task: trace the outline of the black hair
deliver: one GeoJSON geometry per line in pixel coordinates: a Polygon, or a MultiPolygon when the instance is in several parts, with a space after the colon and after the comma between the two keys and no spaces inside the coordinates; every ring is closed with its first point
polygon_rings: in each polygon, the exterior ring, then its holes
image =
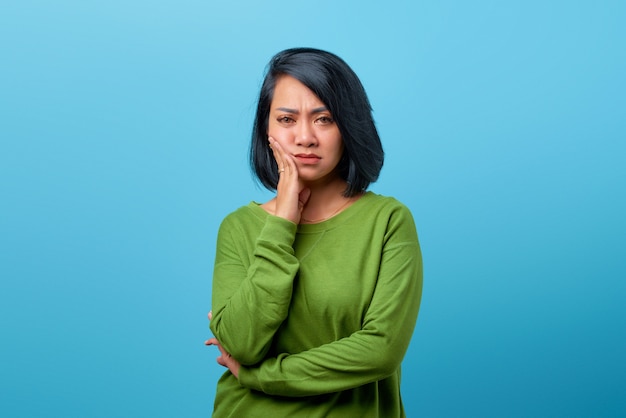
{"type": "Polygon", "coordinates": [[[355,73],[341,58],[331,52],[310,48],[294,48],[279,52],[269,61],[259,96],[252,134],[252,140],[250,150],[250,162],[253,173],[268,190],[276,190],[279,177],[267,136],[270,108],[277,80],[284,75],[292,76],[310,89],[324,104],[329,110],[339,129],[344,146],[343,154],[338,165],[339,176],[349,183],[343,195],[349,197],[366,190],[369,185],[377,180],[384,161],[384,151],[372,115],[372,109],[364,87],[355,73]]]}

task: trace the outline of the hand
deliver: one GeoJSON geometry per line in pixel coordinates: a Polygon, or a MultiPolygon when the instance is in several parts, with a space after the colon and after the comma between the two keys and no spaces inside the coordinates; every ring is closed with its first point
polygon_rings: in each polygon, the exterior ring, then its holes
{"type": "Polygon", "coordinates": [[[282,149],[281,145],[273,138],[269,137],[270,146],[277,164],[279,172],[279,179],[277,187],[277,191],[275,211],[275,215],[286,219],[297,224],[300,220],[302,211],[309,199],[311,191],[303,185],[299,178],[298,168],[292,157],[282,149]]]}
{"type": "MultiPolygon", "coordinates": [[[[224,349],[216,338],[212,338],[204,342],[208,346],[213,345],[217,346],[220,352],[220,356],[217,359],[217,363],[223,366],[228,368],[233,375],[238,379],[238,376],[240,367],[240,363],[236,360],[228,353],[224,349]]],[[[208,314],[208,319],[211,320],[212,318],[212,310],[208,314]]]]}
{"type": "Polygon", "coordinates": [[[240,367],[240,363],[236,360],[228,353],[224,349],[216,338],[212,338],[204,342],[208,346],[213,345],[217,346],[220,352],[220,356],[217,357],[217,363],[229,369],[232,374],[238,379],[238,376],[240,367]]]}

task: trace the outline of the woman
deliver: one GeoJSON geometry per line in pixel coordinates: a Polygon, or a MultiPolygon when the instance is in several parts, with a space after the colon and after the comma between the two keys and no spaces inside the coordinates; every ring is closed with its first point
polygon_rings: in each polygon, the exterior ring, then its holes
{"type": "Polygon", "coordinates": [[[271,60],[260,93],[253,132],[250,158],[254,172],[263,185],[276,192],[275,198],[263,204],[251,203],[226,216],[219,229],[214,270],[210,328],[215,337],[205,343],[219,347],[218,363],[228,368],[218,382],[213,417],[404,417],[400,391],[400,365],[414,329],[421,297],[422,281],[421,255],[413,219],[408,209],[397,200],[367,191],[367,187],[377,179],[383,163],[383,150],[371,114],[371,108],[361,82],[345,62],[336,55],[316,49],[302,48],[281,51],[271,60]]]}

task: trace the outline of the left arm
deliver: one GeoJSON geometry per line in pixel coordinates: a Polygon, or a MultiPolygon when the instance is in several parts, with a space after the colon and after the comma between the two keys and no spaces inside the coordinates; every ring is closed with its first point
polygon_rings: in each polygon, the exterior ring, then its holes
{"type": "MultiPolygon", "coordinates": [[[[255,366],[241,366],[220,347],[221,354],[217,362],[230,369],[242,386],[269,394],[294,397],[315,395],[346,390],[386,378],[398,370],[408,347],[417,318],[422,292],[422,257],[413,220],[408,209],[404,208],[389,217],[376,287],[362,324],[361,329],[344,338],[294,354],[282,353],[275,357],[267,358],[255,366]]],[[[210,344],[220,344],[216,339],[210,344]]]]}
{"type": "Polygon", "coordinates": [[[399,368],[410,341],[417,317],[420,303],[422,286],[422,266],[419,246],[416,241],[391,244],[385,247],[378,283],[361,329],[345,338],[295,354],[281,354],[274,358],[270,358],[255,366],[238,368],[238,378],[242,386],[269,394],[296,397],[343,391],[386,378],[399,368]]]}
{"type": "Polygon", "coordinates": [[[292,396],[307,396],[346,390],[388,377],[398,369],[408,346],[417,317],[421,297],[422,281],[422,269],[419,245],[404,244],[386,251],[386,256],[401,262],[399,267],[391,277],[386,275],[385,268],[381,269],[381,276],[386,279],[379,283],[368,311],[362,329],[345,338],[294,355],[284,354],[265,360],[255,367],[243,367],[226,352],[215,338],[206,341],[206,345],[216,345],[221,353],[216,362],[230,370],[243,386],[273,395],[292,396]]]}

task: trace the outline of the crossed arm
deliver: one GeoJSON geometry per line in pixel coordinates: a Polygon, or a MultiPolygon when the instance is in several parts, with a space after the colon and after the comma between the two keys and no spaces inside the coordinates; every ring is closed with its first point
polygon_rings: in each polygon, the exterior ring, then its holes
{"type": "MultiPolygon", "coordinates": [[[[360,330],[345,338],[295,354],[283,353],[267,359],[267,347],[287,312],[271,311],[277,314],[273,322],[268,320],[267,309],[281,305],[278,289],[270,290],[261,285],[255,287],[254,282],[264,283],[260,277],[244,279],[252,283],[241,283],[232,295],[224,297],[229,301],[222,306],[218,302],[219,318],[211,315],[211,327],[216,337],[206,341],[206,345],[216,345],[221,353],[217,359],[220,365],[227,367],[243,386],[273,395],[292,396],[305,396],[345,390],[388,377],[398,369],[408,346],[416,320],[421,297],[422,275],[421,257],[417,240],[396,242],[392,240],[384,249],[377,285],[360,330]],[[228,327],[223,320],[232,314],[228,327]],[[255,324],[248,318],[259,318],[255,324]],[[256,301],[259,303],[248,303],[243,301],[256,301]]],[[[274,271],[271,282],[274,286],[282,280],[278,271],[274,271]]],[[[280,245],[273,239],[274,251],[280,252],[280,245]]],[[[260,263],[268,262],[267,257],[254,261],[260,263]]],[[[284,297],[291,297],[285,290],[284,297]]]]}

